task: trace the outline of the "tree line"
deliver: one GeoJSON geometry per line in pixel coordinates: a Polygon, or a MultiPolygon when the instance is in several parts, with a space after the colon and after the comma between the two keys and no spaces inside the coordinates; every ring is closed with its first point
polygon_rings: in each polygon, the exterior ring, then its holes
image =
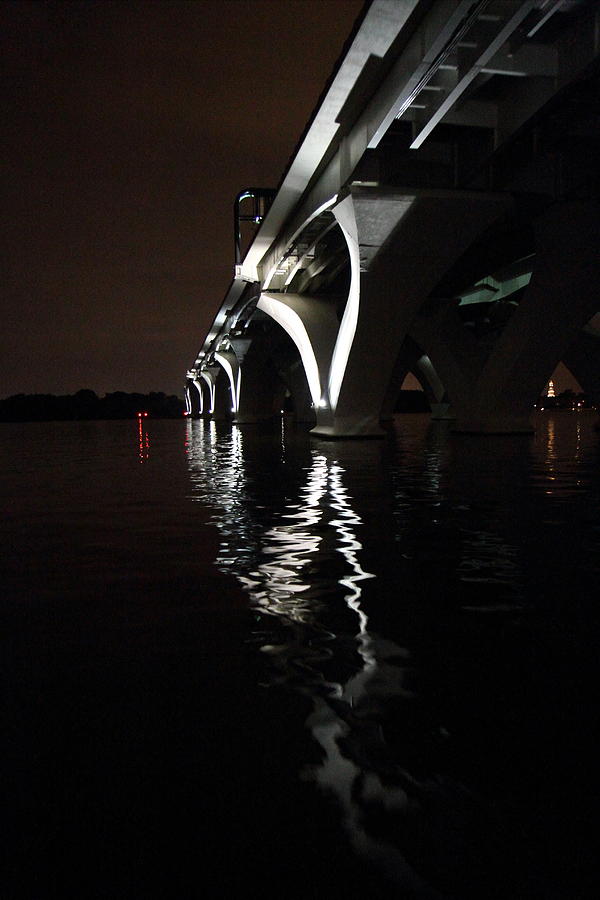
{"type": "Polygon", "coordinates": [[[83,389],[71,395],[35,394],[16,394],[0,401],[0,421],[37,421],[123,419],[135,417],[139,411],[147,412],[149,417],[166,418],[182,417],[184,409],[183,401],[175,395],[167,395],[162,392],[151,392],[147,394],[121,392],[107,393],[101,398],[93,390],[83,389]]]}

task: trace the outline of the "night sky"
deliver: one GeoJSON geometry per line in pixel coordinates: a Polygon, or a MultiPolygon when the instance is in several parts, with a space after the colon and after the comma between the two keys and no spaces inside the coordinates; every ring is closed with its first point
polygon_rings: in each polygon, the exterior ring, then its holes
{"type": "Polygon", "coordinates": [[[3,199],[5,226],[2,241],[2,351],[0,355],[0,398],[19,392],[71,393],[87,387],[101,394],[117,390],[181,394],[185,370],[191,364],[233,275],[232,203],[237,192],[248,186],[276,186],[364,3],[360,0],[198,0],[194,2],[92,2],[0,3],[3,69],[3,199]]]}

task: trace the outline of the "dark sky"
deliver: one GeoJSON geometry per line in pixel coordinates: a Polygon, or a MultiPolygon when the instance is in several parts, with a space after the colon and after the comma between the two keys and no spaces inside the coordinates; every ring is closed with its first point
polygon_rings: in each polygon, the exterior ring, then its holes
{"type": "Polygon", "coordinates": [[[202,0],[195,2],[92,2],[0,3],[3,68],[2,184],[5,219],[2,241],[2,344],[0,356],[0,398],[19,392],[71,393],[85,386],[102,394],[113,390],[181,392],[185,370],[191,364],[231,279],[233,263],[232,200],[246,186],[276,186],[363,5],[362,0],[202,0]]]}

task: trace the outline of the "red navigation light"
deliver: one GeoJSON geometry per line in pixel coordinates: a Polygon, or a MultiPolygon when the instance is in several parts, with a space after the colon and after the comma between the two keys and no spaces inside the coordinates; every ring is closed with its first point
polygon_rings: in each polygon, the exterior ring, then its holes
{"type": "Polygon", "coordinates": [[[138,418],[145,417],[147,417],[148,416],[148,412],[138,412],[137,415],[138,418]]]}

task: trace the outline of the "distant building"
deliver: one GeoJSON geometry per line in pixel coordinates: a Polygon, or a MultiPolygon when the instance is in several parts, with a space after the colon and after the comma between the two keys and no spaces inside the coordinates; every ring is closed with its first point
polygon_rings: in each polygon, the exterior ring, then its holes
{"type": "Polygon", "coordinates": [[[555,398],[555,393],[554,384],[552,380],[550,380],[548,384],[546,397],[551,398],[555,398]]]}

